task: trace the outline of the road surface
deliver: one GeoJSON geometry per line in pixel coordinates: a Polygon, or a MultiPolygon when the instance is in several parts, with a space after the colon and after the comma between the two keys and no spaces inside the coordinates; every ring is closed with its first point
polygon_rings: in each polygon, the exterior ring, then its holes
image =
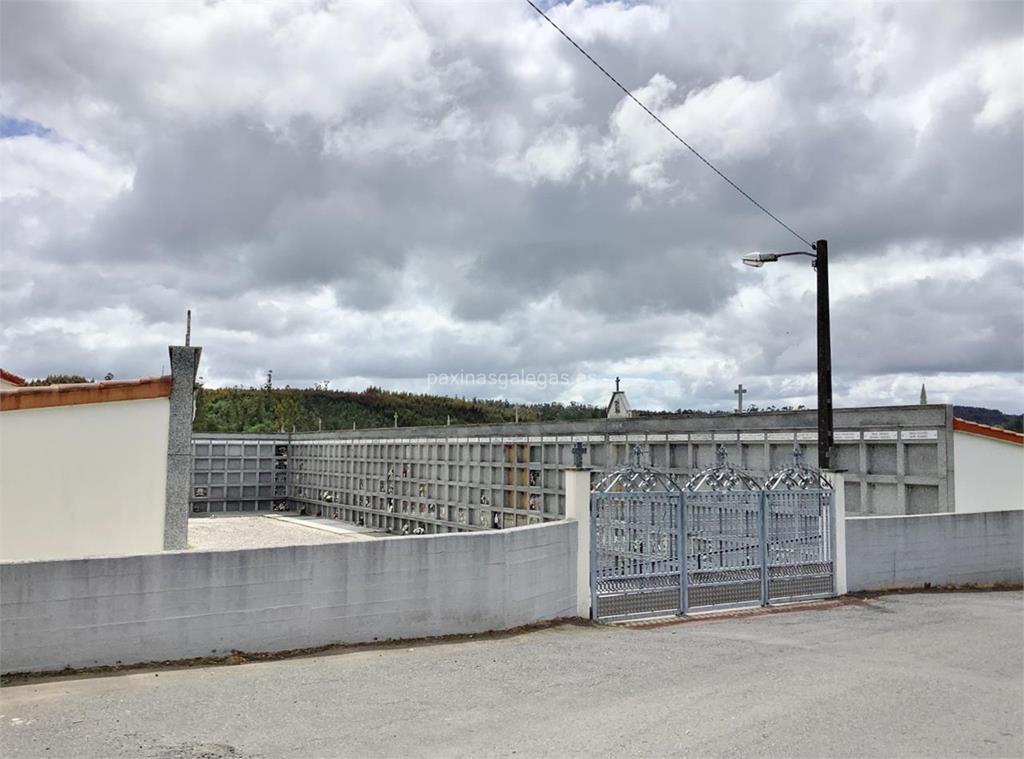
{"type": "Polygon", "coordinates": [[[239,757],[512,756],[878,756],[1024,756],[1024,678],[1022,593],[1015,592],[891,595],[837,608],[692,623],[654,629],[564,626],[504,638],[480,637],[452,643],[412,645],[275,661],[20,684],[0,690],[0,736],[4,757],[147,757],[159,759],[239,757]]]}

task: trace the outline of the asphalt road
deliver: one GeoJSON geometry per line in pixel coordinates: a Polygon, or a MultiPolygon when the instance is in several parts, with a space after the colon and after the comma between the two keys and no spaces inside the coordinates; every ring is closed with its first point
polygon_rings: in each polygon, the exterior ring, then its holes
{"type": "Polygon", "coordinates": [[[1018,592],[889,596],[838,608],[645,629],[565,626],[511,637],[351,652],[300,659],[23,684],[0,690],[0,746],[4,757],[209,757],[444,756],[824,756],[1024,756],[1024,597],[1018,592]]]}

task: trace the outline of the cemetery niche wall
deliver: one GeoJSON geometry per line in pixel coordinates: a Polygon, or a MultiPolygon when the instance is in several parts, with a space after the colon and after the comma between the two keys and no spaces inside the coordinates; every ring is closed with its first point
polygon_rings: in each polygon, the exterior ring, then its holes
{"type": "MultiPolygon", "coordinates": [[[[628,462],[633,447],[640,444],[645,461],[682,481],[715,463],[717,445],[724,446],[731,462],[761,478],[790,461],[794,444],[799,442],[811,461],[816,457],[816,412],[799,411],[659,418],[604,419],[566,422],[475,425],[280,434],[193,434],[192,514],[297,509],[395,533],[432,533],[503,528],[562,519],[565,513],[563,470],[573,465],[572,446],[578,441],[587,447],[582,464],[594,470],[594,479],[628,462]]],[[[845,473],[847,514],[917,514],[955,511],[951,405],[837,409],[835,462],[845,473]]]]}

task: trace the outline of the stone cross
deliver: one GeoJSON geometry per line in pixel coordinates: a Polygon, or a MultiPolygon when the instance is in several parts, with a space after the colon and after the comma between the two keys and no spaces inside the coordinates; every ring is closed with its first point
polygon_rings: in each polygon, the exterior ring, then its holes
{"type": "Polygon", "coordinates": [[[620,392],[620,378],[616,376],[615,381],[616,385],[615,390],[616,392],[620,392]]]}
{"type": "Polygon", "coordinates": [[[742,413],[743,409],[743,395],[749,392],[743,386],[741,382],[734,391],[734,395],[735,393],[738,397],[738,402],[737,411],[742,413]]]}
{"type": "Polygon", "coordinates": [[[571,450],[574,458],[574,467],[578,469],[583,468],[583,454],[587,452],[588,448],[578,441],[577,441],[571,450]]]}

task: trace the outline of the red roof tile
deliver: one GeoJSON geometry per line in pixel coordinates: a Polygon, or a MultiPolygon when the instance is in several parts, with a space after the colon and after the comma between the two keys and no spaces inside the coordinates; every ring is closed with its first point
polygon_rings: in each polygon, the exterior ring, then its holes
{"type": "Polygon", "coordinates": [[[957,431],[987,437],[998,440],[1024,446],[1024,434],[1006,430],[958,418],[953,418],[953,430],[957,431]]]}
{"type": "Polygon", "coordinates": [[[11,388],[0,390],[0,411],[10,411],[71,405],[170,397],[172,378],[167,376],[130,380],[117,380],[88,383],[11,388]]]}
{"type": "Polygon", "coordinates": [[[0,378],[16,385],[25,385],[26,381],[25,379],[7,370],[0,368],[0,378]]]}

